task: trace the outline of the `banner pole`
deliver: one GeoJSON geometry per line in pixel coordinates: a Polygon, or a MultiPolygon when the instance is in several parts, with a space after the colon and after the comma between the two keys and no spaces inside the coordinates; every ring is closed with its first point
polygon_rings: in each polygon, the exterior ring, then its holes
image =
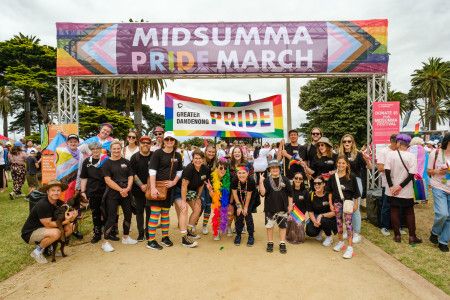
{"type": "Polygon", "coordinates": [[[287,129],[290,130],[292,129],[291,103],[291,93],[290,82],[290,78],[286,78],[286,91],[287,107],[287,129]]]}

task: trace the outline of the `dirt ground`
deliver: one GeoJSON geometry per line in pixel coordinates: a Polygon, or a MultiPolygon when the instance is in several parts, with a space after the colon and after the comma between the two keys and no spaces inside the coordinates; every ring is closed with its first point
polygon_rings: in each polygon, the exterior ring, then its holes
{"type": "MultiPolygon", "coordinates": [[[[279,254],[277,246],[273,253],[265,253],[265,231],[262,211],[254,215],[256,227],[256,243],[251,249],[245,245],[247,237],[243,235],[243,245],[237,247],[233,245],[233,238],[225,237],[220,241],[213,241],[211,234],[204,236],[199,241],[199,248],[187,249],[180,245],[180,236],[176,228],[176,217],[172,211],[171,236],[175,246],[161,251],[150,250],[145,247],[146,243],[139,243],[135,245],[123,245],[119,242],[112,242],[116,251],[109,253],[102,252],[100,243],[95,245],[88,243],[79,246],[66,248],[69,256],[65,258],[57,258],[57,262],[44,265],[36,264],[0,283],[0,299],[118,299],[122,298],[137,299],[149,298],[184,299],[309,299],[342,298],[361,299],[416,299],[417,297],[398,281],[392,278],[372,260],[356,247],[353,259],[344,261],[341,253],[336,253],[330,248],[326,248],[312,238],[300,245],[288,245],[288,254],[279,254]]],[[[136,230],[133,224],[131,236],[136,236],[136,230]]]]}

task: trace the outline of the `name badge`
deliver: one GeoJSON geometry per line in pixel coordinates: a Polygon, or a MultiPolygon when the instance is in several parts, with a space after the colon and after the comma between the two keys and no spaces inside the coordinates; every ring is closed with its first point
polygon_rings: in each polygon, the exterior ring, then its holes
{"type": "Polygon", "coordinates": [[[202,175],[201,178],[202,182],[204,180],[206,180],[206,175],[202,175]]]}
{"type": "Polygon", "coordinates": [[[121,168],[123,169],[127,168],[127,165],[125,164],[121,164],[121,168]]]}
{"type": "Polygon", "coordinates": [[[332,160],[327,160],[329,161],[324,162],[329,165],[333,165],[334,163],[334,161],[332,160]]]}

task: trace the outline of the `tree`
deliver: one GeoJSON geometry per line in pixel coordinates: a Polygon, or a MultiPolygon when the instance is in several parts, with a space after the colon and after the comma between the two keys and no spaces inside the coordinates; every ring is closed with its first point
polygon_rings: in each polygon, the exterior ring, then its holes
{"type": "Polygon", "coordinates": [[[412,86],[412,90],[411,94],[424,99],[424,104],[418,107],[421,113],[421,117],[425,127],[435,131],[438,123],[442,123],[449,118],[447,109],[446,108],[450,94],[450,62],[441,60],[443,59],[433,57],[428,59],[428,62],[422,62],[422,69],[416,69],[412,75],[411,82],[412,86]]]}
{"type": "Polygon", "coordinates": [[[301,126],[300,131],[309,136],[310,130],[314,127],[320,127],[323,131],[325,136],[329,138],[333,143],[338,143],[343,135],[347,133],[354,135],[356,142],[360,145],[366,143],[367,135],[366,131],[367,97],[367,84],[366,79],[354,78],[319,78],[310,81],[300,89],[299,99],[299,107],[307,112],[307,122],[301,126]]]}
{"type": "Polygon", "coordinates": [[[164,127],[165,121],[165,117],[162,115],[158,113],[153,112],[149,105],[143,104],[142,106],[143,118],[146,122],[148,126],[143,126],[143,133],[147,134],[148,135],[152,129],[158,126],[164,127]]]}
{"type": "Polygon", "coordinates": [[[3,120],[3,135],[8,138],[8,114],[10,114],[12,110],[11,101],[11,92],[9,88],[5,86],[1,86],[3,87],[0,87],[0,112],[2,116],[3,120]]]}
{"type": "MultiPolygon", "coordinates": [[[[199,147],[203,147],[204,145],[204,138],[196,137],[189,139],[183,142],[183,144],[188,145],[193,145],[199,147]]],[[[210,144],[214,144],[214,140],[210,139],[207,139],[207,143],[210,144]]]]}
{"type": "Polygon", "coordinates": [[[81,137],[86,138],[93,136],[97,134],[99,129],[99,125],[103,123],[110,123],[114,125],[114,129],[113,136],[121,139],[125,138],[131,128],[133,128],[133,122],[131,118],[124,116],[118,112],[114,110],[104,108],[99,106],[97,107],[93,106],[81,105],[79,107],[79,133],[81,137]]]}

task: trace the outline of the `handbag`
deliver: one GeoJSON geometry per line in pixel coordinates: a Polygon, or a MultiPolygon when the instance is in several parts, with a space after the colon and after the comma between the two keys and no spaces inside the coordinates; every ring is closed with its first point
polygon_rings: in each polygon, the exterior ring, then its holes
{"type": "MultiPolygon", "coordinates": [[[[145,196],[148,200],[153,201],[162,201],[167,199],[167,191],[168,193],[167,183],[171,180],[164,180],[156,181],[155,183],[155,187],[158,191],[158,194],[156,198],[152,197],[151,190],[150,179],[150,175],[147,180],[147,186],[145,194],[145,196]]],[[[171,166],[169,174],[169,178],[171,178],[173,167],[175,155],[175,149],[174,152],[173,156],[171,160],[171,166]]]]}
{"type": "MultiPolygon", "coordinates": [[[[426,196],[424,180],[420,174],[415,174],[413,180],[413,182],[414,198],[416,202],[421,201],[427,201],[426,196]]],[[[406,165],[403,160],[399,150],[396,151],[398,152],[401,162],[409,175],[409,171],[406,165]]]]}
{"type": "Polygon", "coordinates": [[[291,216],[289,216],[287,222],[286,237],[286,241],[292,244],[299,244],[304,242],[305,240],[305,231],[304,222],[297,223],[291,216]]]}
{"type": "Polygon", "coordinates": [[[343,212],[347,214],[352,214],[353,212],[354,203],[353,200],[345,200],[343,195],[341,186],[338,174],[336,171],[335,176],[335,177],[339,193],[340,197],[343,202],[343,212]]]}

